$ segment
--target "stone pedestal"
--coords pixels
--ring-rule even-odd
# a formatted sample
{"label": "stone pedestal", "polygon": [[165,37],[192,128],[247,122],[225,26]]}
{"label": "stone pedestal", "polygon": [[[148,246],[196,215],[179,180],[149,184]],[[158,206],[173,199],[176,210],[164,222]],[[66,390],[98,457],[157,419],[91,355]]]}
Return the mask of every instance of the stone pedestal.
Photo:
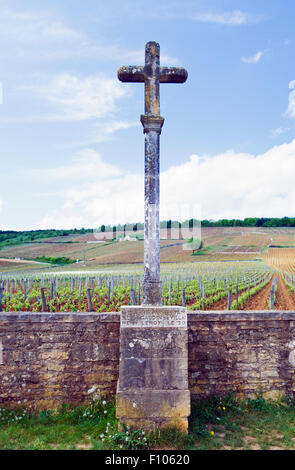
{"label": "stone pedestal", "polygon": [[185,307],[143,306],[121,307],[120,354],[120,360],[119,379],[117,389],[117,418],[119,422],[137,428],[148,430],[159,428],[175,426],[184,432],[188,431],[188,417],[190,413],[190,393],[188,389],[188,362],[187,311]]}

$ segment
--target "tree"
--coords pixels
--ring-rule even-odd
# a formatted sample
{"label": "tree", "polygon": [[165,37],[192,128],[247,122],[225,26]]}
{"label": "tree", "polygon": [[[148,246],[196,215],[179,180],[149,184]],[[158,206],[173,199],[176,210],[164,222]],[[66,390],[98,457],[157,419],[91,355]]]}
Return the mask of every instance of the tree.
{"label": "tree", "polygon": [[168,220],[167,223],[167,239],[171,239],[171,232],[172,224],[172,220]]}
{"label": "tree", "polygon": [[193,254],[197,251],[203,247],[203,242],[201,239],[192,237],[186,241],[186,245],[187,249],[188,249],[192,250],[192,254]]}

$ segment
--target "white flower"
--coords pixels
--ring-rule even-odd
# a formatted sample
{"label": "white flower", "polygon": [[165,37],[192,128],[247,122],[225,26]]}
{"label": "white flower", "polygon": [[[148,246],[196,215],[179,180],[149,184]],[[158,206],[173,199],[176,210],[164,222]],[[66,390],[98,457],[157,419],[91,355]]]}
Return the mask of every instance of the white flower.
{"label": "white flower", "polygon": [[104,414],[107,414],[107,411],[105,409]]}
{"label": "white flower", "polygon": [[135,409],[137,406],[137,405],[134,401],[133,406]]}
{"label": "white flower", "polygon": [[101,434],[100,437],[103,438],[104,436],[104,434]]}
{"label": "white flower", "polygon": [[102,401],[102,405],[106,405],[106,401],[104,401],[106,400]]}
{"label": "white flower", "polygon": [[94,392],[97,388],[96,384],[95,386],[94,384],[93,387],[88,390],[88,394],[90,394]]}

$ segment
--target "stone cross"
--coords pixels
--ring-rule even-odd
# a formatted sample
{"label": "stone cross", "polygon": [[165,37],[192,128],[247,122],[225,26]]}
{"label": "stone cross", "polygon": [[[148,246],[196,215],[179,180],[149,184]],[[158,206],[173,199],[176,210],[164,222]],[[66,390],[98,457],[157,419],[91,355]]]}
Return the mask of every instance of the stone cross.
{"label": "stone cross", "polygon": [[160,170],[159,159],[159,151],[160,135],[164,120],[160,115],[160,108],[159,87],[160,83],[184,83],[187,78],[187,72],[184,68],[172,67],[160,67],[160,47],[158,43],[154,42],[148,42],[145,47],[145,66],[124,66],[119,69],[118,74],[119,81],[128,82],[145,83],[145,114],[141,116],[141,122],[144,128],[145,140],[145,211],[144,256],[144,275],[142,299],[142,303],[146,305],[162,305],[162,288],[160,278],[160,241],[159,206],[159,174]]}

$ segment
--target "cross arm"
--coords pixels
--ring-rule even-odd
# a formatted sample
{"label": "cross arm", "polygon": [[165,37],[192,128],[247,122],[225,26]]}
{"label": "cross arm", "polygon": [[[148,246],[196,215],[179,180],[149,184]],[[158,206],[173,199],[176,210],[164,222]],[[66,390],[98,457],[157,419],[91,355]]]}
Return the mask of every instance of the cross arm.
{"label": "cross arm", "polygon": [[118,71],[118,77],[120,81],[125,82],[136,82],[140,83],[145,82],[144,66],[122,66]]}
{"label": "cross arm", "polygon": [[[148,75],[146,67],[142,66],[122,66],[118,71],[118,77],[120,81],[125,82],[131,82],[144,83]],[[179,67],[160,67],[160,72],[159,83],[184,83],[187,79],[188,75],[187,71],[183,68]]]}
{"label": "cross arm", "polygon": [[186,70],[186,69],[179,67],[160,67],[160,83],[183,83],[187,80],[188,74]]}

